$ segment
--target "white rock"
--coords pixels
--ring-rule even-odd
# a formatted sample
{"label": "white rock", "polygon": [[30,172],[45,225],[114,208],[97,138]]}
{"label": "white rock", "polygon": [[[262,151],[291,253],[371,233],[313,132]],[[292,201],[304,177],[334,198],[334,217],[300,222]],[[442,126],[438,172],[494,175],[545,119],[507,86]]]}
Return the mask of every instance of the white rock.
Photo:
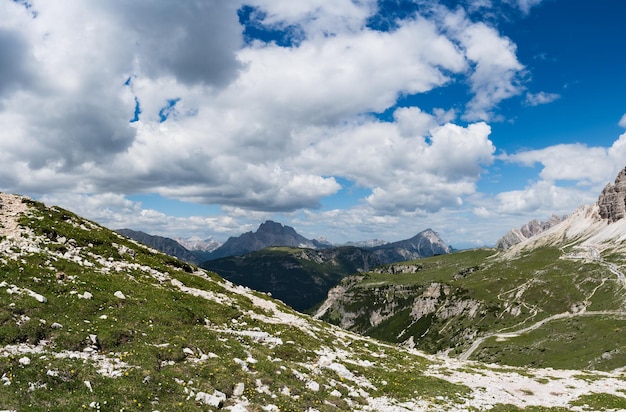
{"label": "white rock", "polygon": [[93,297],[93,296],[90,292],[86,291],[82,294],[77,294],[77,297],[81,299],[92,299]]}
{"label": "white rock", "polygon": [[37,300],[38,302],[43,303],[47,302],[47,299],[43,296],[39,294],[32,291],[29,291],[29,295]]}
{"label": "white rock", "polygon": [[194,355],[194,351],[190,348],[187,347],[183,349],[183,352],[189,355]]}
{"label": "white rock", "polygon": [[27,357],[23,357],[19,359],[19,363],[22,365],[26,366],[30,364],[31,362],[29,358]]}
{"label": "white rock", "polygon": [[55,322],[51,325],[51,328],[56,329],[62,329],[63,327],[64,326],[59,323]]}
{"label": "white rock", "polygon": [[114,296],[120,299],[126,299],[125,295],[120,291],[116,291],[114,294]]}
{"label": "white rock", "polygon": [[86,380],[87,381],[84,381],[85,386],[89,389],[90,392],[93,392],[93,389],[91,384],[90,381]]}
{"label": "white rock", "polygon": [[241,383],[236,384],[233,390],[233,396],[237,396],[236,397],[243,395],[245,389],[245,385],[243,382],[239,382]]}
{"label": "white rock", "polygon": [[204,392],[200,392],[196,394],[195,399],[197,402],[201,402],[210,406],[218,407],[226,400],[226,396],[223,392],[215,391],[212,395]]}
{"label": "white rock", "polygon": [[318,392],[320,388],[320,384],[315,381],[310,381],[306,383],[307,390],[308,389],[314,392]]}
{"label": "white rock", "polygon": [[340,393],[337,389],[333,390],[330,394],[332,396],[341,398],[342,396],[341,391]]}
{"label": "white rock", "polygon": [[248,410],[244,404],[239,403],[232,406],[230,406],[230,412],[248,412]]}

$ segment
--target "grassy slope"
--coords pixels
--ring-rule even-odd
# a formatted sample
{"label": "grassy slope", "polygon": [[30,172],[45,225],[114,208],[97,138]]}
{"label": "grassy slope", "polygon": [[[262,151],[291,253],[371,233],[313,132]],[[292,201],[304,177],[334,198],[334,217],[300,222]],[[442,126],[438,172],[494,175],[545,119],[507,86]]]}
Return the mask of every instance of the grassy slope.
{"label": "grassy slope", "polygon": [[[498,332],[510,332],[522,329],[550,316],[574,310],[571,305],[587,305],[586,311],[623,311],[624,290],[605,266],[595,262],[584,263],[560,258],[563,252],[555,248],[542,248],[513,260],[506,261],[495,259],[491,250],[475,250],[423,259],[418,262],[423,268],[419,273],[395,275],[368,273],[358,282],[347,278],[344,283],[349,286],[346,295],[348,301],[332,309],[322,318],[339,323],[343,310],[358,315],[355,320],[353,330],[393,342],[403,342],[412,335],[419,348],[433,352],[453,348],[451,354],[459,354],[468,347],[474,336],[463,336],[473,330],[477,336]],[[514,365],[537,365],[564,368],[594,368],[608,370],[626,365],[624,312],[620,314],[578,317],[574,319],[550,322],[531,333],[508,339],[489,339],[474,355],[475,359]],[[450,287],[450,295],[438,299],[439,313],[447,300],[477,301],[481,303],[478,313],[470,318],[467,313],[443,319],[435,314],[426,315],[417,321],[409,316],[412,303],[433,281]],[[394,314],[373,328],[370,322],[370,313],[396,306]],[[563,356],[569,352],[576,356]]]}

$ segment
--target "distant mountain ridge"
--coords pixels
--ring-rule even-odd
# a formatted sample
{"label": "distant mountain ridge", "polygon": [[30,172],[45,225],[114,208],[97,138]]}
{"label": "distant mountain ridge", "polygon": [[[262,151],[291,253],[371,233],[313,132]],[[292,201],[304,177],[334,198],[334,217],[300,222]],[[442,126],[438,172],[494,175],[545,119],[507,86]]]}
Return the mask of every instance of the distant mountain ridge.
{"label": "distant mountain ridge", "polygon": [[377,239],[369,239],[371,240],[357,241],[350,241],[343,244],[341,245],[344,246],[353,246],[363,248],[371,248],[381,246],[389,243],[388,241]]}
{"label": "distant mountain ridge", "polygon": [[530,238],[543,232],[558,224],[567,218],[566,215],[560,218],[556,215],[553,214],[549,220],[544,222],[541,222],[536,219],[534,219],[524,225],[520,229],[514,228],[497,241],[495,245],[496,249],[506,249],[525,240]]}
{"label": "distant mountain ridge", "polygon": [[419,259],[419,258],[450,253],[453,249],[444,242],[436,232],[429,228],[408,239],[385,244],[371,248],[374,253],[379,256],[383,264]]}
{"label": "distant mountain ridge", "polygon": [[196,253],[187,249],[175,240],[170,238],[148,234],[144,232],[125,228],[114,230],[118,233],[145,245],[149,246],[159,251],[193,264],[198,264],[205,260],[205,256],[204,252]]}
{"label": "distant mountain ridge", "polygon": [[451,248],[431,229],[427,229],[408,239],[371,248],[359,248],[352,246],[345,246],[321,249],[274,247],[253,252],[240,256],[231,256],[207,261],[201,264],[203,268],[213,271],[228,280],[260,291],[268,292],[297,310],[307,310],[324,300],[328,291],[344,277],[355,273],[372,270],[376,266],[450,253]]}
{"label": "distant mountain ridge", "polygon": [[293,227],[288,226],[269,220],[259,226],[256,232],[247,232],[237,237],[231,237],[222,245],[210,253],[207,260],[211,260],[229,256],[239,256],[273,246],[283,246],[304,248],[319,249],[331,247],[332,245],[326,242],[308,239],[297,233]]}
{"label": "distant mountain ridge", "polygon": [[210,253],[222,245],[222,243],[216,240],[211,237],[206,239],[202,239],[196,236],[186,238],[174,238],[175,242],[176,241],[188,250],[193,251],[198,251]]}

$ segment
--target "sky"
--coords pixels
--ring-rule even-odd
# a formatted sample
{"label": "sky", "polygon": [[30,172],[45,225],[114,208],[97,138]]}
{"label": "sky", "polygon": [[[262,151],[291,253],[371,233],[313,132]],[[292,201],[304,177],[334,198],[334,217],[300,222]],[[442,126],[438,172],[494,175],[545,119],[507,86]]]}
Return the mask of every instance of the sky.
{"label": "sky", "polygon": [[626,3],[610,1],[552,0],[178,0],[0,0],[0,191],[26,195],[50,205],[59,205],[113,229],[130,228],[161,236],[225,239],[253,230],[268,218],[293,227],[302,235],[338,243],[376,238],[391,241],[406,239],[429,227],[455,248],[489,246],[513,227],[570,213],[582,205],[595,202],[600,192],[626,165],[626,29],[623,23]]}

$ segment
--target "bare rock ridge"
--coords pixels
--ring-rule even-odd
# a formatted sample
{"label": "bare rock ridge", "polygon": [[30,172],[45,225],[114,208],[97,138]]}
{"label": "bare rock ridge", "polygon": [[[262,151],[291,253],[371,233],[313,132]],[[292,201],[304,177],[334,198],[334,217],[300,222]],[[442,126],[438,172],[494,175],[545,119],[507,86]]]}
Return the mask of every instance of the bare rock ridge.
{"label": "bare rock ridge", "polygon": [[626,215],[626,167],[618,175],[615,180],[614,184],[609,183],[603,190],[599,197],[598,201],[599,213],[602,218],[607,220],[612,223],[625,217]]}
{"label": "bare rock ridge", "polygon": [[496,249],[506,249],[527,239],[545,231],[565,220],[567,216],[559,217],[553,214],[548,221],[541,222],[536,219],[534,219],[524,225],[520,229],[514,228],[497,241],[495,245]]}
{"label": "bare rock ridge", "polygon": [[[495,247],[499,249],[507,249],[528,239],[533,238],[541,233],[545,232],[562,222],[565,226],[563,230],[567,230],[573,225],[581,226],[579,220],[589,218],[588,213],[592,213],[597,223],[604,222],[601,226],[615,223],[626,217],[626,168],[624,168],[618,174],[614,182],[606,185],[595,204],[591,205],[582,206],[569,217],[565,216],[561,219],[553,215],[549,221],[545,222],[540,222],[533,220],[519,229],[513,229],[496,242]],[[605,233],[606,237],[610,234]],[[570,233],[577,232],[576,230]]]}

